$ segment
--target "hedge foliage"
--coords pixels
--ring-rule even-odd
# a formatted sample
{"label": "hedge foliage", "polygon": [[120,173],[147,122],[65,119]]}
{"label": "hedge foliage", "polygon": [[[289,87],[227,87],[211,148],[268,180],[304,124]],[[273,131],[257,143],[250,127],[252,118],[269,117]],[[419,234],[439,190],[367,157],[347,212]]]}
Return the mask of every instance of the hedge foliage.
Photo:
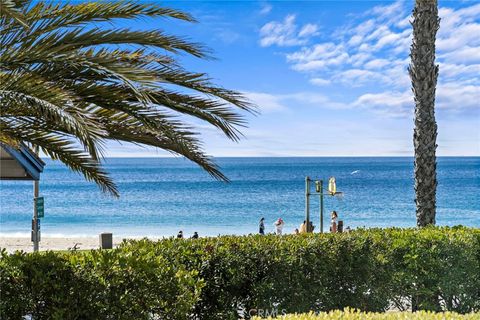
{"label": "hedge foliage", "polygon": [[[422,311],[413,313],[409,312],[370,313],[367,313],[349,309],[348,308],[343,311],[334,311],[316,314],[312,312],[307,314],[290,314],[281,316],[281,320],[447,320],[476,320],[480,319],[480,314],[471,314],[463,315],[456,313],[449,312],[439,313],[435,313]],[[255,320],[266,319],[270,320],[275,318],[270,316],[266,318],[254,318]]]}
{"label": "hedge foliage", "polygon": [[340,234],[271,236],[226,236],[215,238],[187,239],[170,239],[154,242],[145,239],[125,242],[118,248],[111,250],[96,250],[81,252],[51,252],[31,254],[2,252],[0,262],[0,319],[20,319],[25,315],[33,315],[34,319],[237,319],[239,314],[248,317],[250,310],[265,310],[280,309],[288,313],[335,310],[350,307],[365,311],[382,312],[394,307],[404,311],[410,309],[412,300],[419,309],[455,311],[462,314],[480,310],[480,228],[441,228],[409,229],[369,229]]}

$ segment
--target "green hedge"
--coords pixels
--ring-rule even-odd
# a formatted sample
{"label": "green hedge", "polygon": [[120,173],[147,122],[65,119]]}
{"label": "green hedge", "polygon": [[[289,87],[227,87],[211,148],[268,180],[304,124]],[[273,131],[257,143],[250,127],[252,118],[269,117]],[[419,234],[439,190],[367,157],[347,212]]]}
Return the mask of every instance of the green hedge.
{"label": "green hedge", "polygon": [[287,313],[336,310],[351,307],[366,311],[382,312],[392,308],[410,310],[412,299],[420,310],[446,310],[464,313],[480,310],[480,229],[459,228],[381,229],[359,230],[344,234],[224,237],[189,240],[168,239],[157,242],[146,240],[124,242],[119,248],[111,250],[95,250],[84,252],[51,252],[36,254],[15,253],[10,255],[2,252],[0,262],[0,319],[18,319],[30,313],[36,319],[148,319],[156,316],[160,319],[237,319],[239,314],[249,315],[250,310],[282,310]]}
{"label": "green hedge", "polygon": [[[417,312],[400,312],[378,313],[368,313],[347,309],[343,311],[338,311],[338,310],[325,313],[318,313],[316,314],[312,312],[307,314],[290,314],[281,316],[281,319],[286,320],[446,320],[444,319],[453,320],[469,320],[480,319],[480,314],[475,314],[461,315],[461,314],[449,312],[441,313],[435,313],[423,311]],[[268,319],[270,320],[275,318],[275,315],[263,318],[257,317],[253,318],[257,320],[264,319]]]}

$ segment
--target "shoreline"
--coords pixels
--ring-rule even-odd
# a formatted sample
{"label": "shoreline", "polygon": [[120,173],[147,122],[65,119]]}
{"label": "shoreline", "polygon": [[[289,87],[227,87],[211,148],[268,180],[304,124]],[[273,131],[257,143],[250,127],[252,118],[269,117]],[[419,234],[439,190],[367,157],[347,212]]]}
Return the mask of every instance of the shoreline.
{"label": "shoreline", "polygon": [[[42,237],[39,246],[39,251],[58,250],[68,250],[77,244],[79,250],[99,249],[99,236],[87,236],[83,237]],[[33,244],[30,237],[0,237],[0,249],[6,249],[7,253],[12,253],[18,251],[33,252]],[[141,239],[146,237],[125,237],[113,236],[113,247],[117,246],[125,239]],[[164,237],[149,237],[147,238],[154,241],[162,239]]]}

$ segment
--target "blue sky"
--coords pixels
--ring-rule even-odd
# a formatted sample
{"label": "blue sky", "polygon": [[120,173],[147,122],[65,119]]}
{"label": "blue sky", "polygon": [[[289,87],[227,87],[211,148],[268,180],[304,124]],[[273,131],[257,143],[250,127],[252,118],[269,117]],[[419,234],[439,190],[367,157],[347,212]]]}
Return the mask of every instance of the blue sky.
{"label": "blue sky", "polygon": [[[248,115],[249,127],[243,130],[245,137],[238,143],[231,142],[213,129],[199,122],[192,122],[202,133],[206,152],[216,156],[413,156],[413,100],[407,71],[411,38],[411,28],[409,21],[414,1],[172,1],[161,4],[189,12],[200,21],[197,25],[171,20],[140,20],[128,25],[133,28],[157,28],[201,42],[211,48],[217,60],[207,61],[186,57],[180,59],[189,70],[208,72],[217,84],[243,92],[259,106],[261,114],[255,117]],[[441,67],[437,91],[438,155],[480,155],[480,1],[439,1],[440,7],[441,27],[437,36],[437,61]],[[110,156],[164,156],[165,152],[126,145],[121,146],[111,143],[106,153]]]}

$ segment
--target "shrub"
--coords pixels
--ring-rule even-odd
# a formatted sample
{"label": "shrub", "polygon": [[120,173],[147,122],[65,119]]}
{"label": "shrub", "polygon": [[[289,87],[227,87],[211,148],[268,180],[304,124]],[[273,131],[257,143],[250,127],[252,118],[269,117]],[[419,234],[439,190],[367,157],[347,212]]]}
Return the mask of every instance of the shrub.
{"label": "shrub", "polygon": [[216,238],[186,239],[167,239],[156,242],[147,240],[125,241],[118,249],[81,252],[50,252],[33,254],[17,253],[10,255],[3,252],[0,261],[0,316],[10,319],[20,319],[23,315],[32,314],[37,319],[57,318],[66,319],[147,319],[153,317],[161,319],[238,319],[239,315],[248,316],[250,310],[257,309],[267,310],[280,309],[288,313],[335,310],[350,307],[366,311],[382,312],[394,307],[401,310],[410,309],[412,300],[423,310],[444,310],[466,313],[480,310],[480,229],[452,227],[417,229],[370,229],[341,234],[270,236],[224,236]]}
{"label": "shrub", "polygon": [[[343,311],[338,311],[338,310],[329,312],[316,314],[312,312],[307,314],[292,314],[282,315],[280,318],[284,320],[403,320],[401,319],[410,320],[442,320],[446,319],[451,320],[460,320],[479,319],[480,315],[476,314],[461,315],[461,314],[449,312],[441,313],[435,313],[422,311],[413,313],[409,312],[370,313],[368,313],[352,310],[347,308]],[[272,317],[265,318],[255,317],[256,320],[265,319],[275,319]]]}
{"label": "shrub", "polygon": [[0,319],[21,319],[25,315],[30,315],[35,319],[149,319],[156,317],[163,319],[186,319],[197,300],[203,282],[198,279],[196,270],[187,270],[181,265],[169,265],[162,256],[140,255],[131,249],[122,248],[111,250],[93,250],[89,252],[62,253],[50,252],[30,254],[20,253],[9,255],[3,251],[0,263],[0,288],[2,296],[0,300]]}

